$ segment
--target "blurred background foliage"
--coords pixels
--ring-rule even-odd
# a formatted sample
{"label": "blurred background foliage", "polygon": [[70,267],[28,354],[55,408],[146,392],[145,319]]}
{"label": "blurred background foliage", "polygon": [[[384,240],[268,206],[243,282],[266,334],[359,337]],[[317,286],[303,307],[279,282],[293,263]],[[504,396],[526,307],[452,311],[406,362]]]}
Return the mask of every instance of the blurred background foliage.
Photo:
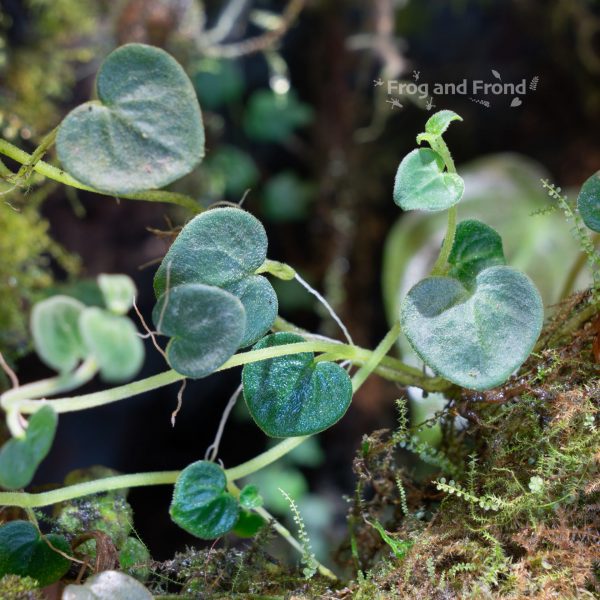
{"label": "blurred background foliage", "polygon": [[[508,259],[534,277],[548,306],[557,301],[577,248],[561,215],[543,211],[549,205],[538,181],[543,176],[566,188],[579,186],[600,164],[597,136],[600,123],[600,12],[594,0],[455,0],[448,2],[405,0],[207,1],[187,0],[0,0],[0,130],[3,137],[30,152],[72,107],[92,96],[94,75],[103,57],[118,45],[133,41],[160,45],[175,55],[191,77],[202,105],[207,132],[207,157],[199,169],[173,186],[207,205],[221,201],[240,202],[265,222],[270,238],[270,257],[290,263],[328,297],[360,345],[373,346],[383,337],[401,294],[425,272],[444,231],[436,215],[401,215],[390,199],[395,169],[429,116],[424,100],[401,97],[402,108],[392,106],[378,79],[414,82],[415,70],[428,83],[490,78],[493,68],[507,81],[538,78],[538,88],[513,109],[505,98],[487,108],[463,96],[434,97],[435,109],[450,108],[465,118],[447,136],[461,174],[465,176],[467,196],[459,217],[482,217],[502,234]],[[102,272],[125,272],[137,280],[141,313],[148,317],[153,305],[151,282],[155,265],[188,215],[165,206],[126,202],[65,189],[33,175],[20,190],[3,185],[0,201],[0,351],[12,361],[24,381],[48,375],[35,358],[27,355],[27,315],[33,301],[51,291],[95,295],[90,279]],[[174,390],[160,390],[117,406],[62,417],[56,446],[39,474],[39,482],[61,481],[70,469],[99,463],[125,472],[179,468],[196,459],[211,442],[223,408],[237,384],[237,372],[189,384],[175,430],[168,421],[176,399]],[[394,423],[394,400],[404,392],[374,377],[360,391],[345,419],[314,442],[254,478],[272,511],[289,516],[288,505],[277,490],[281,487],[297,500],[319,557],[324,558],[343,533],[346,506],[340,495],[353,493],[351,460],[363,434]],[[156,558],[166,558],[192,540],[168,522],[169,490],[153,489],[130,493],[138,531]],[[304,291],[293,283],[277,283],[282,315],[301,326],[338,336],[335,326]],[[240,405],[224,436],[220,458],[230,467],[262,450],[267,442]],[[149,349],[143,377],[165,368],[161,358]],[[434,398],[413,405],[413,418],[420,419],[442,401]],[[407,454],[407,466],[417,473],[427,468]]]}

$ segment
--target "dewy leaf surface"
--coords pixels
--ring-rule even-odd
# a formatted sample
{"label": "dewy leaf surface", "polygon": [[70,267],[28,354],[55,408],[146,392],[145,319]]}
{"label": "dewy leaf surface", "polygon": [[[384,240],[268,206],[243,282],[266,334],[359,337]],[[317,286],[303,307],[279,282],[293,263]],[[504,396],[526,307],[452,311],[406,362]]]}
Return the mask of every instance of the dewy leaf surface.
{"label": "dewy leaf surface", "polygon": [[158,48],[141,44],[128,44],[112,52],[103,63],[97,76],[97,92],[99,100],[85,103],[71,111],[60,125],[56,141],[58,156],[65,169],[79,181],[100,190],[114,194],[122,194],[163,187],[192,171],[204,156],[204,130],[199,106],[193,86],[182,68],[169,54]]}
{"label": "dewy leaf surface", "polygon": [[444,162],[441,156],[433,150],[426,148],[412,150],[400,163],[396,176],[394,190],[394,202],[404,210],[414,210],[437,211],[446,210],[459,202],[464,192],[464,183],[461,177],[454,173],[444,172]]}
{"label": "dewy leaf surface", "polygon": [[253,275],[266,259],[268,241],[264,228],[258,219],[247,212],[236,208],[218,208],[202,213],[187,224],[171,246],[155,275],[154,286],[157,298],[162,296],[168,287],[191,283],[203,284],[222,288],[237,296],[245,307],[247,328],[240,341],[240,347],[251,345],[263,336],[273,324],[278,311],[277,297],[269,281],[261,275]]}
{"label": "dewy leaf surface", "polygon": [[227,480],[223,469],[214,463],[206,461],[198,461],[183,469],[175,485],[170,511],[171,517],[175,523],[193,535],[202,539],[214,539],[230,531],[235,525],[238,520],[240,509],[237,500],[226,491]]}
{"label": "dewy leaf surface", "polygon": [[585,181],[580,191],[577,201],[578,209],[583,220],[587,227],[596,232],[600,232],[600,170]]}
{"label": "dewy leaf surface", "polygon": [[0,450],[0,487],[8,489],[17,489],[25,487],[31,482],[39,465],[49,452],[55,436],[58,420],[56,412],[50,405],[45,405],[31,416],[23,439],[10,439]]}
{"label": "dewy leaf surface", "polygon": [[153,320],[158,332],[172,337],[166,349],[169,365],[178,372],[193,378],[202,378],[213,372],[235,353],[240,345],[246,328],[246,315],[242,304],[236,296],[217,287],[200,284],[186,284],[173,287],[158,300],[153,312]]}
{"label": "dewy leaf surface", "polygon": [[[0,579],[7,574],[12,574],[24,577],[28,576],[38,581],[40,587],[44,587],[59,580],[68,571],[70,564],[68,560],[51,548],[49,544],[42,538],[34,525],[28,521],[14,520],[0,527]],[[49,534],[46,538],[54,547],[65,553],[70,554],[70,548],[66,539],[61,535]]]}
{"label": "dewy leaf surface", "polygon": [[81,302],[66,296],[57,295],[37,303],[32,309],[31,320],[31,329],[36,351],[43,362],[52,368],[60,372],[66,372],[72,370],[86,353],[79,330],[78,322],[80,315],[85,307]]}
{"label": "dewy leaf surface", "polygon": [[451,267],[449,275],[460,280],[467,286],[471,286],[478,273],[487,268],[506,264],[500,235],[493,229],[484,223],[476,220],[469,220],[460,222],[457,227],[453,245],[448,260]]}
{"label": "dewy leaf surface", "polygon": [[483,390],[491,388],[504,382],[528,357],[541,331],[543,319],[543,306],[538,291],[526,275],[506,266],[495,266],[482,271],[475,277],[473,291],[469,292],[458,280],[447,277],[429,277],[413,287],[401,305],[400,314],[402,328],[414,350],[436,373],[465,388]]}
{"label": "dewy leaf surface", "polygon": [[102,309],[91,307],[84,310],[79,319],[79,325],[84,342],[89,352],[97,361],[102,378],[108,382],[120,382],[131,378],[137,374],[141,367],[144,359],[144,346],[133,323],[126,317],[114,315]]}
{"label": "dewy leaf surface", "polygon": [[[352,386],[348,373],[338,365],[330,362],[315,362],[313,353],[300,353],[244,365],[242,376],[244,396],[251,415],[262,430],[272,437],[292,437],[317,433],[331,426],[344,415],[351,401],[352,395]],[[301,336],[290,333],[278,333],[265,337],[254,346],[254,350],[305,341]]]}

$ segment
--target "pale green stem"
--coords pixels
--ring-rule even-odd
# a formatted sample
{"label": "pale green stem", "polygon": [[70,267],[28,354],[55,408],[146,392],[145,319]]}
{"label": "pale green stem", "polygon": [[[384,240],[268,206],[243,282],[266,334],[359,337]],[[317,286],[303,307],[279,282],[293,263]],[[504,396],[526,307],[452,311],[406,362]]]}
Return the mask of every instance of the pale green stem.
{"label": "pale green stem", "polygon": [[[25,430],[21,422],[20,415],[22,411],[21,404],[32,398],[39,398],[76,389],[93,378],[98,370],[97,363],[92,357],[84,362],[73,372],[11,389],[0,396],[0,407],[7,412],[7,425],[13,437],[22,439],[25,435]],[[37,409],[41,406],[41,401],[37,399]]]}
{"label": "pale green stem", "polygon": [[[18,406],[19,413],[28,414],[34,413],[46,402],[50,403],[58,414],[93,408],[126,399],[130,397],[180,381],[186,377],[172,370],[141,380],[99,392],[72,397],[49,400],[33,400],[31,396],[49,395],[48,383],[40,382],[9,391],[0,397],[1,406],[6,406],[5,396],[9,396],[10,407]],[[371,359],[373,352],[362,348],[339,343],[316,340],[282,345],[236,354],[220,367],[218,371],[273,358],[307,352],[327,352],[341,360],[350,360],[353,364],[364,365]],[[378,366],[372,370],[391,380],[408,385],[420,386],[429,391],[439,391],[449,386],[448,382],[439,378],[428,378],[417,369],[410,367],[391,357],[383,357]],[[18,401],[12,402],[18,392]],[[33,390],[39,393],[26,395]]]}
{"label": "pale green stem", "polygon": [[352,385],[353,393],[357,391],[369,376],[381,362],[395,343],[401,331],[400,323],[396,322],[372,353],[368,360],[362,365],[352,378]]}
{"label": "pale green stem", "polygon": [[250,460],[226,471],[229,480],[237,480],[252,474],[274,462],[300,445],[311,436],[302,436],[298,437],[286,438],[275,446]]}
{"label": "pale green stem", "polygon": [[[131,194],[120,194],[119,198],[144,201],[169,203],[181,206],[195,213],[201,212],[203,209],[194,198],[183,194],[160,190],[149,190]],[[75,188],[103,195],[114,195],[97,190],[80,182],[64,171],[40,160],[32,166],[34,171],[48,178]],[[0,153],[24,165],[30,165],[34,157],[3,139],[0,139]]]}
{"label": "pale green stem", "polygon": [[[444,276],[447,272],[447,264],[454,241],[456,232],[457,220],[457,206],[455,205],[448,210],[448,220],[447,229],[443,244],[438,257],[431,271],[431,276]],[[449,173],[456,173],[455,165],[450,152],[441,135],[434,141],[430,142],[432,147],[443,159]]]}

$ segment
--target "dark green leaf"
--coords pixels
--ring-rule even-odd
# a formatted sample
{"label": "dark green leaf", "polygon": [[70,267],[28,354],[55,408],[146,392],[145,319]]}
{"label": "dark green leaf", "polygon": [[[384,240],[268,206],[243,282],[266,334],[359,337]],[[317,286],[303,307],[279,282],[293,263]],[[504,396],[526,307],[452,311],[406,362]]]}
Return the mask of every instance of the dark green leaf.
{"label": "dark green leaf", "polygon": [[49,546],[48,542],[55,548],[62,552],[70,554],[70,546],[64,537],[57,535],[51,534],[42,538],[34,525],[30,522],[17,520],[8,523],[0,528],[0,578],[7,574],[31,577],[37,581],[40,587],[44,587],[59,580],[69,570],[70,562]]}
{"label": "dark green leaf", "polygon": [[42,360],[49,366],[60,372],[66,372],[72,370],[86,353],[80,334],[78,322],[81,313],[85,308],[83,304],[72,298],[66,296],[58,295],[39,302],[33,308],[31,316],[31,329],[36,351]]}
{"label": "dark green leaf", "polygon": [[203,172],[213,176],[213,192],[220,200],[225,195],[238,202],[246,191],[257,184],[260,175],[257,166],[249,154],[233,146],[221,146],[208,156],[203,166]]}
{"label": "dark green leaf", "polygon": [[278,301],[277,296],[271,284],[264,276],[254,275],[224,288],[240,300],[245,310],[246,320],[246,328],[239,347],[246,347],[258,341],[270,328],[277,316],[278,310]]}
{"label": "dark green leaf", "polygon": [[278,94],[269,90],[258,90],[251,97],[248,103],[247,111],[244,117],[244,127],[248,136],[254,140],[268,142],[284,142],[292,135],[297,128],[304,126],[311,122],[313,114],[312,109],[307,105],[299,101],[294,93]]}
{"label": "dark green leaf", "polygon": [[0,450],[0,487],[8,489],[18,489],[27,486],[31,481],[39,465],[47,455],[50,450],[55,436],[58,420],[56,412],[50,405],[45,405],[31,416],[23,439],[10,439]]}
{"label": "dark green leaf", "polygon": [[310,204],[315,196],[315,189],[312,184],[299,178],[293,171],[281,173],[269,179],[265,186],[262,196],[262,208],[266,218],[275,222],[297,221],[307,218]]}
{"label": "dark green leaf", "polygon": [[444,172],[444,162],[441,156],[432,150],[427,148],[413,150],[401,161],[396,175],[394,191],[394,202],[404,210],[415,210],[436,211],[445,210],[458,203],[462,197],[464,190],[464,183],[461,177],[454,173]]}
{"label": "dark green leaf", "polygon": [[504,256],[501,237],[496,231],[487,225],[477,220],[469,220],[459,223],[452,248],[448,260],[451,267],[449,275],[461,280],[466,286],[471,286],[476,276],[483,270],[490,267],[505,265],[506,261]]}
{"label": "dark green leaf", "polygon": [[238,63],[232,60],[203,59],[198,65],[198,69],[191,77],[197,94],[201,104],[205,109],[215,110],[224,105],[240,99],[244,92],[244,80],[243,73]]}
{"label": "dark green leaf", "polygon": [[447,130],[452,121],[456,120],[460,121],[464,120],[458,114],[450,110],[441,110],[430,117],[426,123],[425,128],[426,132],[435,136],[440,136]]}
{"label": "dark green leaf", "polygon": [[80,331],[88,351],[97,361],[102,378],[108,382],[120,382],[131,378],[137,374],[143,364],[144,356],[144,346],[133,323],[126,317],[114,315],[102,309],[92,307],[86,309],[81,315],[79,322]]}
{"label": "dark green leaf", "polygon": [[112,52],[103,63],[97,76],[97,92],[99,100],[83,104],[69,113],[60,126],[56,141],[58,156],[65,169],[78,180],[97,189],[115,194],[123,194],[163,187],[192,171],[204,156],[204,131],[201,114],[193,86],[181,66],[168,54],[159,48],[138,44],[128,44]]}
{"label": "dark green leaf", "polygon": [[200,283],[220,287],[235,283],[253,274],[263,263],[266,258],[267,246],[267,237],[263,225],[248,212],[235,208],[219,208],[204,212],[193,219],[182,230],[167,253],[155,275],[154,287],[157,298],[165,293],[168,278],[170,287],[185,283]]}
{"label": "dark green leaf", "polygon": [[193,535],[202,539],[213,539],[223,535],[232,529],[238,520],[240,510],[237,500],[226,491],[227,480],[223,469],[214,463],[206,461],[198,461],[185,468],[181,473],[175,485],[173,498],[170,508],[170,515],[174,522]]}
{"label": "dark green leaf", "polygon": [[233,530],[236,535],[243,538],[249,538],[254,536],[266,524],[264,519],[257,514],[241,509],[238,520]]}
{"label": "dark green leaf", "polygon": [[[344,415],[351,401],[352,395],[352,387],[348,373],[338,365],[330,362],[315,362],[313,353],[302,353],[262,361],[244,365],[242,376],[245,399],[252,417],[263,431],[272,437],[290,437],[314,434],[330,427]],[[265,337],[254,346],[254,350],[305,341],[299,335],[288,333],[278,333]]]}
{"label": "dark green leaf", "polygon": [[506,266],[498,266],[483,270],[475,277],[473,290],[469,291],[456,279],[445,277],[429,277],[413,287],[401,305],[400,316],[403,331],[415,351],[436,373],[457,384],[469,389],[484,390],[503,383],[528,357],[540,333],[543,321],[543,306],[538,291],[526,275]]}
{"label": "dark green leaf", "polygon": [[160,298],[153,311],[153,319],[158,332],[172,337],[166,350],[169,363],[173,369],[189,377],[202,378],[213,372],[235,353],[240,345],[246,328],[246,315],[242,304],[236,296],[217,287],[199,284],[186,284],[175,286]]}
{"label": "dark green leaf", "polygon": [[579,212],[583,220],[587,227],[596,232],[600,232],[600,170],[585,181],[580,191],[577,202]]}

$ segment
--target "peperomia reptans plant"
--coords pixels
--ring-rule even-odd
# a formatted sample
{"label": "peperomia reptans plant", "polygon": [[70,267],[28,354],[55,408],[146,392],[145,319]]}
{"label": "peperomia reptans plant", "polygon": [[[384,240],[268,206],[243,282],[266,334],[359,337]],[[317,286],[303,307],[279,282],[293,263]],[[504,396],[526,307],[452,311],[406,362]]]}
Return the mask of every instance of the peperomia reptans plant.
{"label": "peperomia reptans plant", "polygon": [[[524,363],[534,347],[542,328],[543,308],[539,293],[528,277],[507,265],[500,235],[481,221],[457,221],[457,207],[465,189],[443,137],[451,123],[463,119],[447,109],[431,116],[416,142],[429,145],[412,150],[398,165],[393,201],[403,210],[448,211],[448,230],[430,275],[415,285],[404,298],[395,324],[374,351],[303,331],[278,317],[278,299],[268,277],[301,280],[292,267],[269,259],[266,230],[254,216],[238,207],[213,207],[205,211],[191,198],[158,189],[189,173],[201,162],[204,152],[204,133],[201,114],[193,89],[182,68],[164,50],[133,43],[111,53],[100,69],[97,80],[97,98],[74,109],[31,156],[2,141],[0,151],[41,174],[78,188],[142,200],[173,202],[199,213],[184,226],[155,273],[152,339],[170,367],[160,374],[130,383],[143,364],[144,350],[140,334],[128,314],[135,303],[136,288],[128,277],[102,274],[97,280],[104,299],[104,307],[88,306],[68,296],[53,296],[33,307],[30,330],[39,359],[58,373],[54,378],[14,387],[0,397],[12,438],[0,451],[0,487],[0,504],[33,509],[92,494],[137,486],[175,484],[170,513],[174,523],[201,539],[212,539],[231,531],[247,533],[271,519],[254,488],[239,489],[236,482],[281,458],[309,437],[330,427],[344,416],[356,391],[372,373],[405,386],[416,386],[426,391],[445,391],[453,386],[482,391],[502,384]],[[41,493],[18,491],[27,486],[53,443],[59,415],[112,403],[190,378],[197,379],[242,365],[242,391],[248,411],[265,435],[283,439],[270,449],[240,465],[225,469],[214,460],[199,460],[179,471],[154,472],[108,477]],[[47,552],[38,531],[19,522],[0,528],[0,545],[4,543],[9,563],[18,543],[31,555]],[[585,185],[578,202],[586,224],[598,231],[600,195],[597,173]],[[402,332],[433,375],[388,355]],[[95,393],[46,399],[70,392],[98,375],[106,382],[123,384]],[[39,579],[50,582],[64,573],[64,563],[52,555]],[[62,169],[40,161],[42,154],[55,142]],[[272,524],[295,548],[303,549],[279,523]],[[158,342],[168,337],[164,351]],[[321,573],[333,576],[322,564]],[[250,512],[260,517],[250,522]]]}

